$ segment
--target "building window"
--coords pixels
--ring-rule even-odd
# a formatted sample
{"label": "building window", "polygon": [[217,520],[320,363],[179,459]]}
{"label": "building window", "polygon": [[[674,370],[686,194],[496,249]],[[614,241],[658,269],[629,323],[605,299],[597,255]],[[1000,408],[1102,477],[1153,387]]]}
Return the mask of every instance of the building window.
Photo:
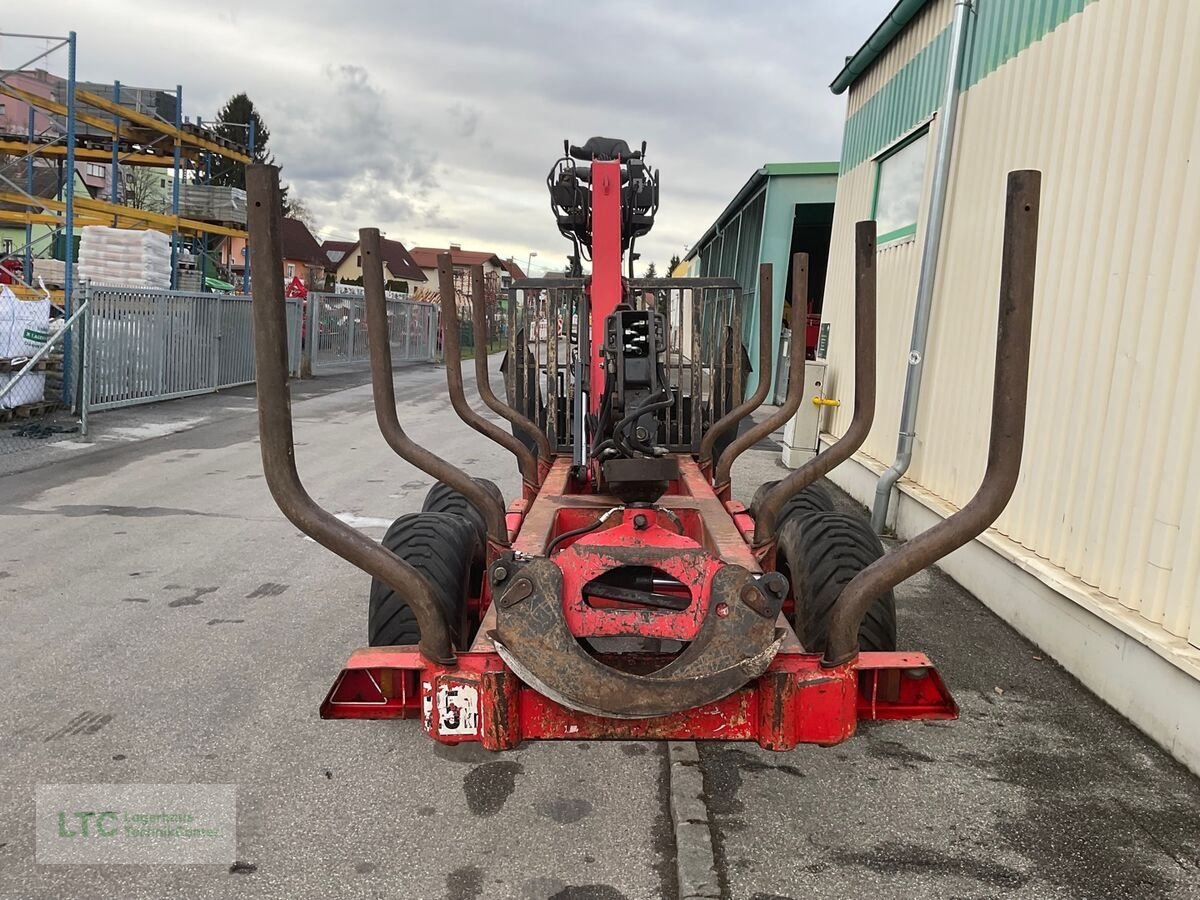
{"label": "building window", "polygon": [[86,174],[90,177],[105,177],[106,173],[104,166],[93,163],[88,163],[86,166]]}
{"label": "building window", "polygon": [[361,268],[361,255],[357,255],[359,256],[356,256],[356,266],[360,268]]}
{"label": "building window", "polygon": [[882,243],[915,234],[923,190],[928,146],[928,126],[905,138],[876,159],[876,175],[872,216],[877,222],[877,242]]}
{"label": "building window", "polygon": [[290,263],[286,267],[286,274],[288,278],[293,278],[295,275],[295,265]]}
{"label": "building window", "polygon": [[6,116],[6,107],[5,103],[0,103],[0,117]]}
{"label": "building window", "polygon": [[13,250],[13,240],[7,238],[3,240],[3,248],[2,253],[6,256],[12,254]]}

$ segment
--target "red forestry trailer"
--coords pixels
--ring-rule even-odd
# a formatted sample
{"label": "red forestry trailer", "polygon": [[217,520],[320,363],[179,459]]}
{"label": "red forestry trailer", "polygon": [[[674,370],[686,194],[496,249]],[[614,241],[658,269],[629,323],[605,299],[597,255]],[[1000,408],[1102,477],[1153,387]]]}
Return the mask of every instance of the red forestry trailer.
{"label": "red forestry trailer", "polygon": [[[990,451],[980,491],[959,513],[888,553],[863,518],[836,512],[817,480],[857,450],[871,427],[875,406],[875,224],[856,226],[854,412],[843,438],[779,482],[762,485],[749,509],[731,498],[730,472],[739,455],[787,421],[803,401],[804,341],[793,341],[787,401],[758,425],[748,419],[766,397],[770,381],[772,270],[759,270],[757,387],[746,397],[749,356],[742,344],[742,286],[730,279],[633,279],[634,243],[651,229],[659,200],[659,177],[625,141],[593,138],[580,147],[566,145],[547,179],[557,226],[592,267],[591,276],[520,280],[510,288],[504,322],[488,321],[481,270],[470,281],[476,347],[491,329],[506,332],[505,400],[491,390],[485,354],[474,356],[479,398],[512,426],[511,433],[473,410],[464,394],[458,328],[444,328],[447,382],[452,406],[465,423],[516,456],[522,492],[507,505],[495,485],[461,470],[409,438],[397,419],[379,230],[360,231],[375,409],[382,436],[400,457],[436,480],[421,512],[397,518],[380,544],[339,521],[309,498],[296,473],[287,378],[278,174],[274,166],[251,166],[248,180],[261,450],[267,482],[280,509],[299,529],[371,576],[367,647],[354,651],[320,708],[326,718],[416,719],[432,738],[447,743],[477,741],[490,750],[512,749],[524,740],[667,739],[754,741],[768,749],[835,744],[852,736],[860,719],[954,719],[958,708],[926,655],[898,648],[892,587],[983,532],[1001,512],[1015,487],[1022,445],[1030,338],[1040,175],[1013,171],[1008,179]],[[438,268],[443,322],[458,322],[451,261],[443,254]],[[796,298],[806,298],[807,260],[800,254],[794,264]],[[804,332],[804,303],[792,302],[793,334]]]}

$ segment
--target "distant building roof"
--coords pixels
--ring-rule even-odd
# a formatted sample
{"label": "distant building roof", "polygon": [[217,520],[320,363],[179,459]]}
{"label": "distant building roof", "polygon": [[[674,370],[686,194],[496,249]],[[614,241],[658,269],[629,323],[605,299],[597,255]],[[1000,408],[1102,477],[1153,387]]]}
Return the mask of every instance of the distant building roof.
{"label": "distant building roof", "polygon": [[[59,175],[56,167],[34,165],[33,171],[33,185],[32,196],[41,199],[56,199],[59,195]],[[8,182],[16,183],[24,193],[27,182],[27,173],[25,161],[0,163],[0,175],[8,181],[0,181],[0,190],[16,193]],[[28,207],[18,203],[0,202],[0,210],[25,211]],[[88,196],[92,196],[89,190]]]}
{"label": "distant building roof", "polygon": [[839,162],[794,162],[792,163],[767,163],[754,172],[713,223],[697,241],[691,245],[681,262],[687,262],[696,256],[703,245],[707,243],[724,223],[738,213],[747,200],[771,177],[802,176],[836,176],[839,171]]}
{"label": "distant building roof", "polygon": [[305,224],[298,219],[284,218],[282,224],[281,240],[284,259],[297,260],[312,265],[324,267],[328,266],[328,258]]}
{"label": "distant building roof", "polygon": [[357,242],[347,241],[339,241],[327,240],[321,243],[321,249],[326,255],[328,259],[335,267],[340,264],[350,250],[357,246]]}
{"label": "distant building roof", "polygon": [[503,261],[493,252],[466,251],[459,248],[439,248],[417,247],[411,251],[412,259],[423,269],[433,269],[437,267],[437,258],[439,254],[450,253],[453,266],[467,266],[489,264],[499,268],[505,268]]}
{"label": "distant building roof", "polygon": [[[383,238],[381,241],[383,257],[388,271],[393,278],[421,282],[427,280],[421,268],[401,242]],[[327,240],[321,245],[321,249],[333,268],[337,268],[348,255],[356,252],[360,242],[334,241]]]}
{"label": "distant building roof", "polygon": [[526,278],[526,275],[518,264],[513,259],[501,260],[501,265],[509,274],[514,281]]}

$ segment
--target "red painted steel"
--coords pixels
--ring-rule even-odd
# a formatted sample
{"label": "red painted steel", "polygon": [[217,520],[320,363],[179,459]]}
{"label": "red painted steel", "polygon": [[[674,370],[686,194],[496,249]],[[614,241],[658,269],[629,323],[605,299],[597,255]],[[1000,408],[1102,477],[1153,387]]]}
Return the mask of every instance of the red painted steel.
{"label": "red painted steel", "polygon": [[[526,739],[674,739],[755,741],[766,749],[787,750],[801,743],[832,745],[853,736],[859,720],[952,719],[958,709],[928,657],[919,653],[864,653],[840,667],[822,668],[819,654],[805,654],[783,616],[777,626],[786,632],[785,643],[766,673],[722,700],[662,717],[629,720],[600,717],[568,709],[521,683],[498,656],[488,635],[497,624],[487,591],[472,604],[482,620],[471,649],[449,666],[428,663],[414,646],[367,648],[355,651],[320,708],[324,718],[419,718],[429,735],[442,742],[478,741],[492,750],[510,749]],[[563,571],[563,609],[571,633],[582,638],[635,634],[648,638],[693,639],[709,610],[711,579],[723,565],[734,564],[761,571],[750,548],[755,524],[739,501],[720,501],[694,459],[680,456],[680,478],[654,509],[625,509],[613,515],[601,528],[563,543],[551,556]],[[509,508],[506,521],[514,550],[540,556],[556,535],[590,523],[621,503],[570,480],[570,460],[559,457],[534,500],[517,499]],[[584,586],[621,562],[612,555],[634,547],[645,554],[655,568],[685,584],[692,601],[685,610],[630,608],[618,603],[588,603]],[[646,515],[646,527],[635,528],[634,515]]]}
{"label": "red painted steel", "polygon": [[621,162],[615,161],[593,161],[591,165],[592,191],[592,267],[589,304],[592,319],[589,410],[598,415],[603,396],[604,378],[604,365],[602,355],[605,321],[622,299],[623,291],[621,271],[622,262],[621,213]]}
{"label": "red painted steel", "polygon": [[860,719],[956,719],[958,709],[926,655],[917,653],[862,653],[857,661],[830,669],[821,667],[819,655],[794,652],[779,653],[766,674],[720,701],[661,717],[634,720],[605,718],[569,710],[522,684],[493,652],[461,653],[454,667],[427,663],[414,646],[358,649],[351,657],[320,709],[322,718],[419,718],[428,735],[447,744],[475,740],[492,750],[511,749],[523,740],[610,739],[616,740],[671,739],[755,741],[767,749],[788,750],[802,743],[833,745],[852,737]]}
{"label": "red painted steel", "polygon": [[[525,740],[662,739],[754,741],[766,749],[788,750],[802,743],[833,745],[852,737],[860,720],[956,718],[957,707],[929,659],[920,653],[863,653],[837,666],[823,666],[820,654],[805,653],[783,614],[776,624],[783,641],[766,672],[719,700],[666,715],[639,719],[610,718],[572,710],[523,683],[506,665],[492,643],[497,617],[486,578],[479,597],[470,598],[470,610],[481,621],[470,648],[450,662],[432,662],[415,647],[362,648],[353,654],[320,707],[322,718],[416,718],[431,737],[445,743],[475,741],[492,750],[512,749]],[[571,459],[560,456],[538,470],[542,480],[508,508],[505,523],[514,553],[550,557],[562,572],[563,618],[571,635],[581,640],[623,636],[691,642],[697,638],[713,604],[714,578],[727,566],[740,566],[756,575],[764,570],[751,547],[756,524],[743,505],[715,492],[708,473],[688,453],[676,456],[680,473],[654,507],[625,507],[617,497],[596,493],[593,481],[580,484],[571,477]],[[620,161],[592,161],[592,231],[590,411],[597,414],[603,397],[603,323],[623,299]],[[649,607],[627,593],[603,595],[595,580],[623,566],[645,567],[668,580],[653,583],[653,592],[687,600],[682,609]],[[644,674],[670,663],[671,654],[625,653],[598,657],[601,663]]]}

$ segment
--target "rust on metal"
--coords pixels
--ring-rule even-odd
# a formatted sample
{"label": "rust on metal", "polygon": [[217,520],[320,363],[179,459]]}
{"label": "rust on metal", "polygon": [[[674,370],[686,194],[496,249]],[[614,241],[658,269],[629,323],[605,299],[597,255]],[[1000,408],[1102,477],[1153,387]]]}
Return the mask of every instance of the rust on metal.
{"label": "rust on metal", "polygon": [[448,389],[452,407],[461,419],[472,428],[514,454],[527,492],[532,496],[539,489],[537,460],[519,439],[475,412],[466,400],[462,372],[458,313],[450,253],[438,254],[438,270],[442,319],[443,347]]}
{"label": "rust on metal", "polygon": [[[516,579],[499,595],[498,604],[503,608],[509,607],[529,597],[533,590],[533,583],[527,578],[522,577]],[[497,570],[493,570],[493,578],[497,574]],[[502,572],[504,567],[498,567]]]}
{"label": "rust on metal", "polygon": [[550,560],[537,558],[520,562],[520,575],[534,583],[532,594],[519,604],[498,610],[492,640],[497,652],[522,680],[561,705],[590,714],[618,718],[646,718],[678,712],[726,697],[766,670],[780,645],[773,618],[767,619],[735,600],[738,593],[752,575],[738,566],[722,566],[711,576],[709,602],[726,602],[730,608],[729,617],[706,616],[695,638],[673,662],[648,675],[637,675],[605,665],[584,650],[568,626],[563,607],[563,571]]}
{"label": "rust on metal", "polygon": [[296,470],[290,401],[287,383],[287,332],[285,315],[281,235],[282,214],[277,167],[259,164],[247,167],[250,260],[256,273],[252,297],[259,427],[264,473],[270,492],[284,515],[306,534],[353,565],[388,585],[412,608],[421,631],[421,653],[434,662],[450,662],[455,658],[449,629],[429,582],[416,570],[376,542],[341,521],[314,502],[306,492]]}
{"label": "rust on metal", "polygon": [[360,229],[363,281],[367,320],[367,335],[370,354],[373,398],[379,430],[392,450],[405,461],[462,494],[482,515],[486,524],[488,540],[493,552],[509,544],[503,504],[465,472],[413,441],[404,431],[397,417],[385,292],[380,232],[375,228]]}
{"label": "rust on metal", "polygon": [[[743,419],[753,413],[764,401],[770,388],[771,357],[772,339],[770,324],[773,320],[772,309],[773,276],[771,264],[765,263],[760,266],[759,279],[759,343],[758,384],[752,397],[731,410],[718,421],[711,425],[700,442],[699,461],[702,470],[710,470],[713,460],[713,449],[718,439],[727,431],[738,426]],[[735,373],[740,371],[740,325],[733,332],[731,343]],[[735,322],[740,311],[739,304],[734,308]],[[735,379],[735,384],[741,383]]]}
{"label": "rust on metal", "polygon": [[990,441],[985,473],[977,492],[962,509],[868,566],[846,586],[833,609],[823,665],[836,666],[854,658],[858,651],[858,632],[867,610],[885,591],[977,537],[996,520],[1011,498],[1019,474],[1023,445],[1032,326],[1041,172],[1021,169],[1008,175],[1003,241]]}
{"label": "rust on metal", "polygon": [[805,331],[808,288],[808,253],[796,253],[793,257],[793,286],[789,324],[791,335],[788,382],[785,402],[776,412],[735,439],[722,453],[715,467],[714,483],[718,497],[728,499],[730,493],[732,465],[741,454],[789,422],[799,408],[803,395],[805,368]]}
{"label": "rust on metal", "polygon": [[757,510],[754,543],[756,553],[765,561],[773,554],[779,513],[788,499],[819,479],[856,452],[868,435],[874,419],[876,392],[876,222],[863,221],[856,224],[854,407],[851,423],[841,438],[833,445],[809,460],[781,481],[769,492]]}
{"label": "rust on metal", "polygon": [[488,407],[528,435],[537,444],[540,474],[548,471],[553,455],[550,441],[545,432],[526,416],[498,398],[491,388],[487,352],[481,352],[480,345],[487,347],[488,328],[485,305],[484,278],[483,266],[477,264],[471,268],[472,296],[472,320],[476,351],[474,357],[477,386],[481,398]]}

